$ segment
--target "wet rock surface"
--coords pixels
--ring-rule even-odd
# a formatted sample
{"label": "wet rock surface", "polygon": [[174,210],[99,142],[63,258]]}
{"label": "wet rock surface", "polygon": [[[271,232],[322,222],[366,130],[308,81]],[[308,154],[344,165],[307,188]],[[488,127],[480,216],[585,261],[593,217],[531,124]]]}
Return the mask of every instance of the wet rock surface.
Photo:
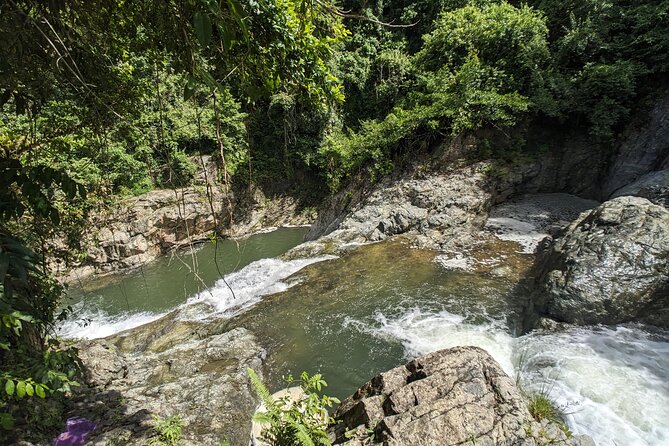
{"label": "wet rock surface", "polygon": [[546,444],[587,445],[595,444],[587,437],[570,438],[554,423],[534,421],[527,408],[527,403],[512,379],[508,377],[490,355],[477,347],[458,347],[428,354],[377,376],[344,401],[334,415],[341,423],[332,432],[337,444],[356,446],[376,444],[425,446],[474,444],[479,445],[542,445]]}
{"label": "wet rock surface", "polygon": [[635,197],[621,197],[606,202],[594,210],[583,214],[576,220],[540,254],[537,260],[534,306],[537,312],[560,321],[579,324],[614,324],[632,321],[639,321],[669,327],[669,211],[643,198]]}
{"label": "wet rock surface", "polygon": [[102,340],[85,342],[80,345],[81,358],[87,370],[87,387],[75,398],[71,412],[79,416],[85,416],[99,425],[89,444],[102,446],[110,444],[145,444],[153,434],[154,416],[162,420],[178,415],[183,421],[183,445],[217,446],[226,438],[233,445],[244,445],[248,443],[252,415],[258,402],[249,386],[246,370],[249,366],[260,374],[266,352],[257,344],[254,336],[242,327],[226,331],[222,323],[208,324],[178,321],[168,316],[144,326]]}
{"label": "wet rock surface", "polygon": [[647,115],[641,114],[645,122],[641,125],[630,125],[616,156],[610,166],[602,188],[602,194],[604,198],[622,195],[618,191],[622,188],[635,182],[645,175],[651,172],[669,168],[669,94],[665,93],[659,97],[653,108]]}

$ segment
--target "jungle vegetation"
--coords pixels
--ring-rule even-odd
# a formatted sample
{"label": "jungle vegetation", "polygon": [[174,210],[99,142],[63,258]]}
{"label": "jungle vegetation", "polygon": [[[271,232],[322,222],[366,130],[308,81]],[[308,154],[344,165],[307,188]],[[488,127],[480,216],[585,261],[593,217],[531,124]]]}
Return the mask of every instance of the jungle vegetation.
{"label": "jungle vegetation", "polygon": [[[0,0],[0,395],[0,425],[4,429],[35,427],[46,432],[61,421],[33,401],[67,394],[76,383],[79,366],[75,351],[54,338],[54,325],[68,313],[60,310],[64,287],[52,278],[45,258],[77,254],[86,214],[109,204],[117,195],[137,195],[152,189],[190,185],[195,175],[194,155],[212,155],[224,169],[225,180],[237,184],[277,185],[286,193],[305,181],[319,198],[342,188],[357,175],[376,180],[450,137],[490,130],[515,139],[517,150],[532,151],[522,136],[532,126],[551,126],[588,136],[598,151],[611,147],[637,103],[662,86],[669,67],[669,0],[338,0],[139,0]],[[68,250],[54,252],[48,241],[57,236],[66,241]],[[509,156],[496,148],[472,156]]]}

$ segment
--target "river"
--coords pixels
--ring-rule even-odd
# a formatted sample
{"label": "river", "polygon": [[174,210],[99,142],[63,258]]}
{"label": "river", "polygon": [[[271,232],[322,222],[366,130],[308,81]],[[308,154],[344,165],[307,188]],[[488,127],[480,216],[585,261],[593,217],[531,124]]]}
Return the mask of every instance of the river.
{"label": "river", "polygon": [[[280,387],[282,375],[303,371],[322,372],[329,384],[326,393],[344,398],[377,373],[396,366],[417,355],[456,345],[475,345],[486,349],[511,376],[517,376],[526,390],[547,392],[566,413],[569,426],[575,433],[591,435],[598,445],[669,445],[669,332],[636,325],[574,328],[556,332],[536,332],[516,337],[514,325],[515,281],[490,271],[450,268],[435,252],[413,249],[399,240],[361,246],[336,259],[331,256],[287,261],[276,257],[299,243],[306,229],[298,228],[257,235],[238,241],[205,246],[194,253],[199,279],[190,272],[194,261],[191,255],[156,261],[134,273],[94,282],[71,291],[75,316],[60,329],[66,337],[99,338],[155,319],[177,307],[183,319],[230,318],[231,326],[242,326],[254,332],[268,352],[269,382],[274,388]],[[511,241],[480,248],[482,254],[497,249],[496,255],[521,269],[531,263],[531,256]]]}

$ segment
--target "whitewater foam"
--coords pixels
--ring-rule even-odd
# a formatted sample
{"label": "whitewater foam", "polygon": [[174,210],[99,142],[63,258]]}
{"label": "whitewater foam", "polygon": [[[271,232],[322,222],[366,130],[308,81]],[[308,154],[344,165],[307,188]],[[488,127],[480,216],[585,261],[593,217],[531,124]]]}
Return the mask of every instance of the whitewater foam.
{"label": "whitewater foam", "polygon": [[86,311],[82,311],[78,312],[68,320],[61,325],[58,330],[58,335],[67,339],[93,339],[102,338],[149,323],[162,317],[166,313],[152,313],[148,312],[132,313],[123,313],[115,315],[111,315],[101,310],[96,312]]}
{"label": "whitewater foam", "polygon": [[455,346],[473,345],[487,350],[510,376],[519,375],[526,390],[548,393],[567,414],[568,424],[574,433],[590,435],[599,446],[627,445],[632,446],[669,444],[669,333],[650,334],[639,327],[595,328],[575,328],[564,332],[534,333],[517,338],[511,336],[503,323],[495,321],[481,325],[467,324],[464,317],[447,312],[427,312],[416,308],[393,316],[377,313],[375,325],[354,321],[348,321],[362,332],[376,336],[396,339],[402,343],[408,358]]}
{"label": "whitewater foam", "polygon": [[[213,317],[227,317],[232,316],[256,304],[265,296],[283,291],[298,283],[297,280],[285,281],[292,275],[308,265],[335,258],[335,256],[323,256],[319,257],[286,261],[278,259],[262,259],[251,263],[238,271],[228,274],[216,282],[214,286],[187,299],[185,303],[178,306],[179,318],[183,320],[204,320]],[[59,335],[65,338],[75,338],[92,339],[106,337],[153,321],[167,314],[146,312],[111,315],[102,310],[92,312],[81,309],[75,311],[74,317],[64,323],[59,329]]]}
{"label": "whitewater foam", "polygon": [[503,322],[493,321],[489,324],[477,325],[466,323],[464,317],[445,311],[434,313],[426,312],[415,307],[397,316],[388,317],[380,311],[375,315],[376,325],[371,325],[350,320],[359,330],[375,336],[386,338],[395,338],[403,344],[407,358],[413,357],[441,349],[467,345],[477,346],[486,350],[498,362],[506,372],[512,375],[515,371],[511,360],[513,339],[503,328]]}
{"label": "whitewater foam", "polygon": [[210,308],[210,312],[201,312],[193,318],[198,319],[205,319],[214,316],[230,316],[238,313],[252,306],[260,301],[262,297],[284,291],[298,283],[297,281],[285,282],[286,279],[303,268],[311,264],[335,258],[335,256],[322,256],[320,257],[299,259],[287,261],[274,258],[270,259],[263,259],[253,262],[239,271],[226,275],[224,280],[218,280],[213,287],[198,294],[188,299],[185,306],[205,304]]}
{"label": "whitewater foam", "polygon": [[570,427],[575,433],[590,435],[598,445],[652,445],[669,444],[669,338],[666,334],[658,336],[651,335],[638,327],[620,327],[613,329],[597,327],[593,328],[575,328],[566,332],[545,334],[535,333],[519,338],[516,350],[525,360],[520,373],[528,388],[532,390],[550,389],[550,395],[561,406],[566,407]]}

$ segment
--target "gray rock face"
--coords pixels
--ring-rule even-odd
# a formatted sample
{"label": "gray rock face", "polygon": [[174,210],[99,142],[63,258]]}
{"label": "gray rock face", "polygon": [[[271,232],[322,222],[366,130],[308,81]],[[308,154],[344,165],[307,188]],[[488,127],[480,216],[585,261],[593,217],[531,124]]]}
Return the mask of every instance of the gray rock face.
{"label": "gray rock face", "polygon": [[106,213],[92,216],[88,233],[83,234],[84,244],[88,246],[86,258],[81,265],[69,271],[64,265],[54,265],[54,270],[68,281],[94,274],[106,273],[127,268],[136,267],[180,247],[206,239],[216,226],[216,218],[220,222],[224,211],[222,195],[216,191],[212,197],[213,213],[205,192],[192,187],[175,190],[155,190],[140,196],[126,199]]}
{"label": "gray rock face", "polygon": [[636,196],[646,198],[655,204],[669,208],[669,168],[662,170],[649,173],[641,177],[636,181],[616,191],[611,198],[616,198],[622,196]]}
{"label": "gray rock face", "polygon": [[54,269],[67,281],[78,279],[93,274],[102,274],[129,268],[137,267],[174,250],[207,240],[212,232],[217,228],[232,237],[246,235],[273,226],[308,224],[311,217],[297,213],[297,201],[289,197],[267,198],[259,191],[245,203],[243,208],[231,198],[236,215],[230,219],[227,198],[216,185],[209,188],[212,203],[204,190],[194,187],[171,190],[155,190],[122,202],[106,215],[98,215],[93,218],[90,233],[86,235],[87,257],[81,266],[69,271],[61,265],[54,265]]}
{"label": "gray rock face", "polygon": [[669,323],[669,211],[640,197],[621,197],[606,202],[590,212],[584,213],[567,228],[538,258],[538,283],[535,306],[539,313],[561,321],[580,324],[613,324],[630,321],[643,321],[667,327]]}
{"label": "gray rock face", "polygon": [[658,170],[669,168],[669,94],[665,94],[658,100],[644,125],[639,128],[633,128],[627,132],[625,140],[621,146],[616,157],[609,170],[602,192],[602,197],[613,197],[617,190],[634,182],[647,173]]}
{"label": "gray rock face", "polygon": [[[563,444],[567,445],[588,444],[585,438],[571,439],[553,423],[537,423],[529,413],[526,402],[514,382],[486,352],[476,347],[459,347],[431,353],[416,359],[403,366],[378,375],[342,403],[334,417],[342,422],[333,434],[337,437],[336,443],[351,446],[378,444],[416,446],[441,446],[474,444],[483,446]],[[352,440],[344,432],[348,430],[357,433]],[[373,438],[368,434],[373,430]]]}
{"label": "gray rock face", "polygon": [[380,184],[366,197],[349,211],[344,218],[333,221],[314,225],[308,238],[313,238],[329,231],[334,231],[318,241],[322,244],[334,240],[348,242],[360,242],[379,241],[398,234],[411,234],[416,246],[440,249],[444,249],[467,244],[484,224],[491,201],[491,195],[485,188],[487,180],[484,170],[485,162],[427,176],[414,175],[398,180],[388,179]]}
{"label": "gray rock face", "polygon": [[265,352],[256,342],[254,336],[242,327],[225,332],[221,326],[176,321],[168,317],[101,341],[89,341],[80,346],[80,356],[87,369],[87,381],[91,387],[76,399],[76,404],[71,411],[73,415],[85,416],[97,422],[99,434],[90,442],[94,445],[123,444],[143,444],[152,435],[153,415],[164,419],[179,415],[184,421],[184,445],[217,446],[226,438],[234,445],[246,445],[251,427],[251,417],[257,404],[255,396],[249,386],[246,370],[249,366],[260,374]]}

